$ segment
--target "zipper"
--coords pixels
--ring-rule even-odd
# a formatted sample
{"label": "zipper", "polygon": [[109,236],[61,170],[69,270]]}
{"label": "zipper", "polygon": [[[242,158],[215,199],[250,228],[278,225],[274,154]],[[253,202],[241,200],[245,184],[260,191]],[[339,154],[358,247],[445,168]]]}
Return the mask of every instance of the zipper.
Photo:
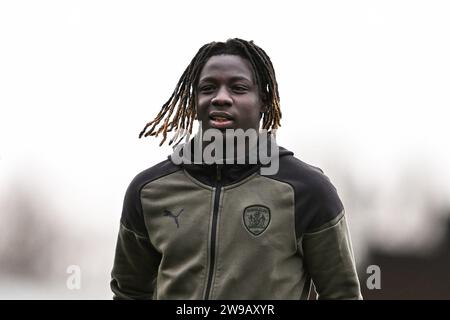
{"label": "zipper", "polygon": [[216,163],[216,183],[215,192],[213,213],[211,234],[210,243],[210,258],[208,278],[205,294],[205,300],[209,300],[209,297],[211,289],[214,271],[215,264],[216,244],[216,239],[218,216],[219,204],[221,188],[222,181],[221,180],[221,175],[222,165]]}

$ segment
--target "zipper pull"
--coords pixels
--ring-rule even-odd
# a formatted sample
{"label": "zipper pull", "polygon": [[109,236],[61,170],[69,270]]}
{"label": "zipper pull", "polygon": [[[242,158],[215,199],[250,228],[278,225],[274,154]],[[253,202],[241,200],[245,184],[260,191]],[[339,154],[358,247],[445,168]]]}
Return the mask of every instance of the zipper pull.
{"label": "zipper pull", "polygon": [[221,165],[219,164],[218,163],[216,167],[217,171],[216,169],[217,173],[217,180],[220,181],[221,181]]}

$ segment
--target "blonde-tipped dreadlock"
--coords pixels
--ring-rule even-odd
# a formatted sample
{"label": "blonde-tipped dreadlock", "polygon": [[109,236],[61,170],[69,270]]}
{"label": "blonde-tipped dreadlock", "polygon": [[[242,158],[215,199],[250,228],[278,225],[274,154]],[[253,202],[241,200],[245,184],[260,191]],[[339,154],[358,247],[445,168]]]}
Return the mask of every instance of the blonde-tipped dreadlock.
{"label": "blonde-tipped dreadlock", "polygon": [[176,130],[176,131],[169,143],[170,145],[179,138],[177,144],[187,135],[192,133],[193,122],[196,116],[196,86],[200,72],[207,61],[211,56],[223,54],[238,55],[248,60],[252,65],[255,75],[257,84],[267,106],[267,110],[264,114],[263,121],[263,129],[272,129],[275,131],[280,125],[281,114],[278,87],[273,66],[269,57],[265,51],[250,41],[235,38],[230,39],[225,42],[212,42],[201,47],[188,66],[180,78],[170,98],[162,107],[156,118],[146,124],[144,128],[139,135],[139,139],[143,136],[158,136],[161,132],[163,136],[160,146],[166,141],[167,133]]}

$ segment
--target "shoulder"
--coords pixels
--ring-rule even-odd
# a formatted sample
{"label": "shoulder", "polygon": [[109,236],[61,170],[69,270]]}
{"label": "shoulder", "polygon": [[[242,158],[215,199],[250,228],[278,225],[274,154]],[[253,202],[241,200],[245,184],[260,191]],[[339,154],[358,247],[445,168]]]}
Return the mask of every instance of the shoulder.
{"label": "shoulder", "polygon": [[143,186],[153,181],[175,172],[181,169],[180,167],[175,165],[168,159],[167,159],[155,165],[138,173],[132,180],[128,188],[129,191],[140,192]]}
{"label": "shoulder", "polygon": [[281,153],[278,173],[274,177],[295,185],[295,188],[297,188],[303,192],[307,192],[309,194],[313,194],[318,197],[323,197],[332,192],[336,192],[336,189],[322,169],[316,166],[307,163],[294,156],[292,152],[286,153]]}
{"label": "shoulder", "polygon": [[303,180],[309,184],[313,184],[314,185],[323,183],[325,176],[323,170],[320,168],[307,163],[301,160],[296,157],[291,153],[281,157],[280,160],[280,168],[281,174],[294,174],[295,178]]}
{"label": "shoulder", "polygon": [[169,160],[165,160],[147,169],[142,171],[135,176],[130,183],[126,191],[124,199],[121,220],[121,222],[124,226],[141,234],[145,234],[145,227],[143,223],[143,216],[140,195],[142,188],[147,184],[160,178],[180,170],[180,167],[176,166]]}
{"label": "shoulder", "polygon": [[278,173],[271,177],[291,185],[295,194],[295,209],[297,234],[302,234],[309,231],[318,229],[337,218],[341,215],[344,209],[336,188],[322,169],[307,163],[295,157],[292,152],[286,153],[281,152],[279,167]]}

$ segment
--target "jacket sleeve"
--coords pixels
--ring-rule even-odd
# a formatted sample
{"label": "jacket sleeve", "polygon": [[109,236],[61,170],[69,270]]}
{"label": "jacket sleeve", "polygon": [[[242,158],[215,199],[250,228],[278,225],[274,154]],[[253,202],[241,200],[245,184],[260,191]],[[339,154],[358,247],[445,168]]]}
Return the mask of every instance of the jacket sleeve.
{"label": "jacket sleeve", "polygon": [[339,215],[319,228],[313,231],[304,233],[301,243],[307,269],[310,274],[318,295],[317,299],[362,299],[359,282],[356,270],[350,236],[344,212],[343,210]]}
{"label": "jacket sleeve", "polygon": [[110,284],[114,300],[123,299],[152,299],[154,295],[157,273],[161,257],[160,253],[155,249],[150,240],[145,225],[140,198],[140,187],[135,179],[130,185],[127,190],[124,201],[118,236],[113,267],[111,274],[111,282]]}

